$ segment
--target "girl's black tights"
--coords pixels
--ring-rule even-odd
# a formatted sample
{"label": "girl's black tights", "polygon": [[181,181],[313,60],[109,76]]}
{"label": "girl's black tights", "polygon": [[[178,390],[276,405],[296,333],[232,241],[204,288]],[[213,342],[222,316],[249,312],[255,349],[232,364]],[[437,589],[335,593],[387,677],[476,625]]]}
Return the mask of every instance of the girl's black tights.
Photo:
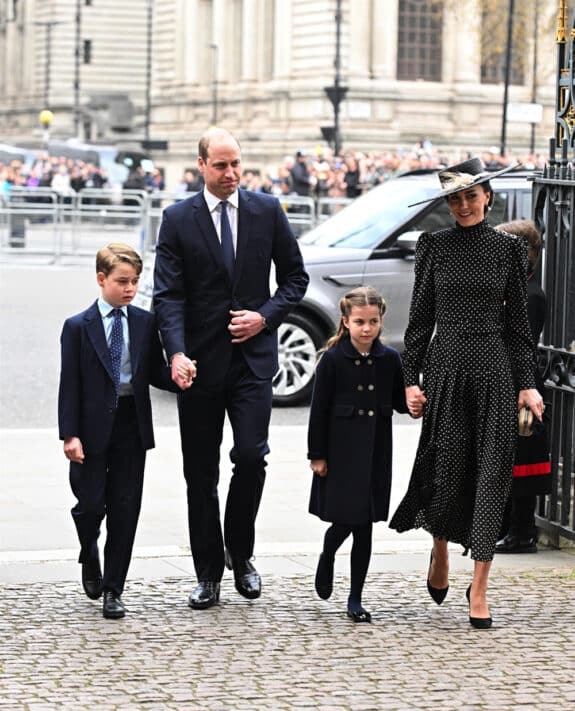
{"label": "girl's black tights", "polygon": [[334,558],[337,551],[349,535],[353,533],[353,543],[351,553],[351,577],[350,594],[348,600],[348,610],[353,611],[360,611],[362,607],[361,602],[362,592],[370,561],[372,540],[372,522],[358,526],[350,526],[333,523],[325,533],[323,553],[330,560]]}

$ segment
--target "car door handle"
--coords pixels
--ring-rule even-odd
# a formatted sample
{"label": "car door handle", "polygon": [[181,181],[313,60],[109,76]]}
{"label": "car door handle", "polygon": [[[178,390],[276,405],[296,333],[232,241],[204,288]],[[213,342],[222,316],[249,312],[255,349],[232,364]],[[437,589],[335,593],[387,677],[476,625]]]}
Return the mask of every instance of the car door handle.
{"label": "car door handle", "polygon": [[343,281],[332,276],[323,276],[322,280],[333,285],[337,287],[342,287],[344,286],[350,288],[359,287],[363,285],[361,280],[357,281],[357,276],[352,277],[353,281],[347,279]]}

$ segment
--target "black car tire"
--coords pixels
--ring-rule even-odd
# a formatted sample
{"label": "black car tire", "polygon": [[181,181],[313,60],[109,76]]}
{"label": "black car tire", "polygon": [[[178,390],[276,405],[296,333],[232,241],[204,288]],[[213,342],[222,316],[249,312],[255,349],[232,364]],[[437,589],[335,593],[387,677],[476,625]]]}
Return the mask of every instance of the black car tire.
{"label": "black car tire", "polygon": [[279,369],[273,380],[273,406],[292,406],[308,402],[312,392],[317,352],[323,345],[326,339],[318,326],[308,318],[298,313],[293,313],[281,324],[278,330],[279,358]]}

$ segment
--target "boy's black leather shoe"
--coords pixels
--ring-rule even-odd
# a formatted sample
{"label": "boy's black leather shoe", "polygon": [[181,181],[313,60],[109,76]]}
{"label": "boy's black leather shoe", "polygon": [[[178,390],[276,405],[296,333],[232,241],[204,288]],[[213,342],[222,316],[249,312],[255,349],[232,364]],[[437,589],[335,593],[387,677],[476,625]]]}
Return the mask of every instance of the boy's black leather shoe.
{"label": "boy's black leather shoe", "polygon": [[121,599],[120,595],[110,591],[104,591],[103,610],[103,617],[107,619],[119,619],[125,617],[125,607]]}
{"label": "boy's black leather shoe", "polygon": [[197,586],[190,594],[188,600],[189,607],[196,609],[206,609],[214,605],[219,601],[220,591],[220,583],[211,581],[199,581]]}
{"label": "boy's black leather shoe", "polygon": [[526,553],[537,553],[537,547],[535,538],[529,538],[523,539],[513,535],[507,534],[504,538],[497,542],[495,549],[496,552],[501,553],[519,554]]}
{"label": "boy's black leather shoe", "polygon": [[85,593],[90,599],[95,600],[100,598],[102,594],[102,583],[103,585],[102,574],[99,559],[95,558],[87,562],[82,563],[82,585]]}

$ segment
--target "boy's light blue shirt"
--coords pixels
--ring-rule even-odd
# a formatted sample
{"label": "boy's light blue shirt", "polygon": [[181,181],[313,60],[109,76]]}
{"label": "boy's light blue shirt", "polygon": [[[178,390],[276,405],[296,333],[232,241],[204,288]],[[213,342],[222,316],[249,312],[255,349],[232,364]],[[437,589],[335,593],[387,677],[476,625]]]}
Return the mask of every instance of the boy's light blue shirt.
{"label": "boy's light blue shirt", "polygon": [[[129,342],[128,313],[127,306],[123,306],[119,308],[122,313],[122,329],[123,337],[122,356],[120,374],[120,379],[119,396],[131,395],[133,392],[131,384],[131,366],[129,350]],[[104,328],[107,343],[110,344],[111,331],[113,323],[113,319],[110,315],[114,308],[100,297],[97,303]]]}

